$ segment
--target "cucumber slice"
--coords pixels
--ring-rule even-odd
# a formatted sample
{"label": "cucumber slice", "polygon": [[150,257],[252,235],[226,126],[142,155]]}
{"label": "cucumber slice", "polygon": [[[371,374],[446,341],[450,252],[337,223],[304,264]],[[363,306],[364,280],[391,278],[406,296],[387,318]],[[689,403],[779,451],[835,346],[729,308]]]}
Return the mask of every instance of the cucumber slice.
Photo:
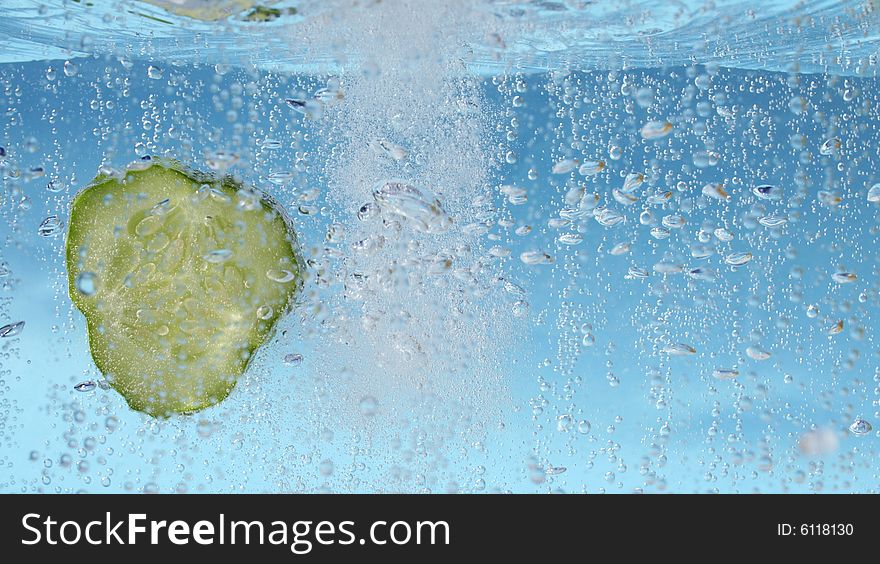
{"label": "cucumber slice", "polygon": [[258,347],[266,341],[279,317],[289,308],[303,284],[303,264],[292,228],[280,207],[263,194],[228,177],[220,179],[184,168],[178,162],[150,160],[135,163],[121,176],[100,175],[73,199],[66,249],[70,298],[86,318],[91,353],[96,365],[133,409],[158,417],[194,412],[222,401],[230,393]]}
{"label": "cucumber slice", "polygon": [[255,0],[140,0],[146,3],[154,5],[174,14],[203,21],[215,22],[229,18],[230,14],[240,13],[253,8],[259,3]]}

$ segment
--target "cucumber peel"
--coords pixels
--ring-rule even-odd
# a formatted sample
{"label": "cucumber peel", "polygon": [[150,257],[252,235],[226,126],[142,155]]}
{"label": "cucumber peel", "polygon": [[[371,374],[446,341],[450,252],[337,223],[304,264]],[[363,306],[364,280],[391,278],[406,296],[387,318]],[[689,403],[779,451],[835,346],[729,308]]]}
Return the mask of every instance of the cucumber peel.
{"label": "cucumber peel", "polygon": [[302,287],[305,270],[294,233],[283,210],[268,196],[229,177],[219,178],[189,170],[175,161],[150,159],[134,163],[122,175],[100,175],[73,200],[67,236],[66,253],[70,297],[87,321],[90,352],[100,371],[133,409],[158,417],[191,413],[220,402],[229,395],[256,351],[270,336],[277,320],[290,308]]}

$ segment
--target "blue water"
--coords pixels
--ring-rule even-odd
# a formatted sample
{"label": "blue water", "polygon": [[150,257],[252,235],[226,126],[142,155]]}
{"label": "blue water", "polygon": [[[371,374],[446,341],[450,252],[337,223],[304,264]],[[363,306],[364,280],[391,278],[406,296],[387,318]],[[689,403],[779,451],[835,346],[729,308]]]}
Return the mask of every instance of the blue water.
{"label": "blue water", "polygon": [[[878,360],[878,204],[867,201],[868,188],[880,181],[876,26],[867,3],[807,3],[820,14],[802,39],[770,34],[706,53],[623,48],[633,61],[581,59],[571,44],[553,56],[524,42],[508,62],[476,53],[468,64],[489,121],[490,169],[482,190],[490,209],[487,233],[469,240],[487,266],[486,293],[463,301],[500,320],[483,339],[500,343],[488,366],[467,346],[460,366],[444,361],[429,386],[411,388],[382,379],[389,369],[356,356],[358,335],[336,329],[360,311],[317,271],[343,272],[346,259],[326,253],[328,225],[351,224],[359,201],[343,205],[328,190],[335,151],[325,125],[291,111],[284,98],[318,89],[344,69],[238,63],[259,31],[232,23],[223,34],[245,34],[228,66],[215,67],[224,50],[180,56],[129,49],[124,60],[105,54],[106,36],[73,49],[83,14],[75,11],[64,41],[47,36],[42,24],[18,17],[29,6],[19,1],[2,25],[19,31],[0,51],[2,196],[0,324],[25,320],[21,335],[0,339],[0,492],[422,491],[441,492],[875,492],[878,486],[880,374]],[[84,319],[67,297],[63,233],[43,238],[37,228],[51,214],[67,222],[71,199],[103,166],[122,167],[146,154],[173,156],[200,168],[219,150],[239,155],[232,172],[269,192],[289,209],[313,271],[305,304],[288,314],[227,401],[194,415],[159,421],[132,411],[114,390],[75,391],[77,382],[101,379],[89,355]],[[568,191],[580,186],[626,218],[618,226],[602,227],[588,210],[560,226]],[[389,417],[380,424],[358,415],[359,375],[367,373],[369,390]],[[595,176],[550,172],[563,159],[602,160],[605,168]],[[615,201],[611,192],[632,172],[646,175],[631,207]],[[661,139],[643,140],[639,130],[651,120],[670,121],[674,131]],[[649,233],[672,214],[687,220],[662,240]],[[745,14],[748,3],[735,2],[706,17],[720,26],[725,13]],[[831,444],[821,452],[803,452],[812,428]],[[545,251],[554,263],[528,266],[519,257],[526,251]],[[781,199],[761,200],[751,189],[765,184],[779,187]],[[528,202],[513,206],[502,186],[525,188]],[[722,182],[730,200],[707,198],[702,187]],[[723,259],[734,252],[751,252],[749,263],[733,268]],[[558,11],[546,2],[546,12],[518,15],[552,23]],[[777,26],[791,26],[790,7],[780,2]],[[771,215],[788,220],[782,227],[766,228],[757,219]],[[277,171],[291,171],[290,181],[276,186],[267,177]],[[694,354],[673,356],[663,349],[680,342]],[[671,192],[666,204],[649,205],[648,195]],[[28,33],[52,47],[41,50],[23,42]],[[859,418],[874,428],[860,435],[849,428]],[[715,274],[705,281],[686,274],[697,267]],[[558,242],[564,232],[583,236],[577,245]],[[733,380],[712,377],[721,368],[739,371]],[[749,346],[771,353],[765,361],[749,357]],[[852,283],[836,283],[833,273],[856,273]],[[820,146],[835,138],[840,148],[822,156]],[[631,266],[647,270],[644,280],[626,276]],[[633,23],[625,40],[644,46]],[[728,243],[713,234],[722,226],[735,235]],[[684,271],[664,274],[653,269],[660,262]],[[609,249],[629,242],[630,252],[614,257]],[[282,361],[290,353],[303,354],[298,367]],[[828,63],[829,44],[846,60]],[[486,254],[495,246],[511,251],[505,258]],[[266,138],[281,141],[279,149],[264,148]],[[454,342],[462,336],[438,334],[437,339]],[[193,22],[192,34],[212,24]],[[839,319],[843,331],[828,334]]]}

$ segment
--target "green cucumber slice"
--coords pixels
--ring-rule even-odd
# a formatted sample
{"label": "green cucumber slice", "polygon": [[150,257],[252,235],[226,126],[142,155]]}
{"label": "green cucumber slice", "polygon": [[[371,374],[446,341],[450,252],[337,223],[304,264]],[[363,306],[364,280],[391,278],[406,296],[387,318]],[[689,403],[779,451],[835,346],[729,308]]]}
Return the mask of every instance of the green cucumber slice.
{"label": "green cucumber slice", "polygon": [[121,176],[100,175],[75,197],[70,216],[66,251],[70,299],[86,317],[91,355],[102,373],[133,409],[158,417],[194,412],[218,403],[228,396],[258,347],[268,339],[278,318],[290,307],[302,286],[304,270],[295,235],[284,212],[267,196],[228,177],[219,178],[186,169],[177,162],[152,160],[136,162]]}

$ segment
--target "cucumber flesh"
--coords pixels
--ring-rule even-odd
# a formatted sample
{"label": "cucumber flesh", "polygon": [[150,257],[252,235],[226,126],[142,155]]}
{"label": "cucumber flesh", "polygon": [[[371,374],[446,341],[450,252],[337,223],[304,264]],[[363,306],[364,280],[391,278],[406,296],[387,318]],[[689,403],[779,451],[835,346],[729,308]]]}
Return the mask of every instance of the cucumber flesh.
{"label": "cucumber flesh", "polygon": [[100,176],[74,198],[67,237],[68,282],[71,299],[86,318],[91,354],[98,368],[133,409],[159,417],[193,412],[218,403],[228,396],[258,347],[266,341],[279,317],[289,308],[303,284],[303,266],[294,234],[283,212],[268,197],[229,178],[218,179],[186,169],[173,161],[136,162],[122,177]]}

